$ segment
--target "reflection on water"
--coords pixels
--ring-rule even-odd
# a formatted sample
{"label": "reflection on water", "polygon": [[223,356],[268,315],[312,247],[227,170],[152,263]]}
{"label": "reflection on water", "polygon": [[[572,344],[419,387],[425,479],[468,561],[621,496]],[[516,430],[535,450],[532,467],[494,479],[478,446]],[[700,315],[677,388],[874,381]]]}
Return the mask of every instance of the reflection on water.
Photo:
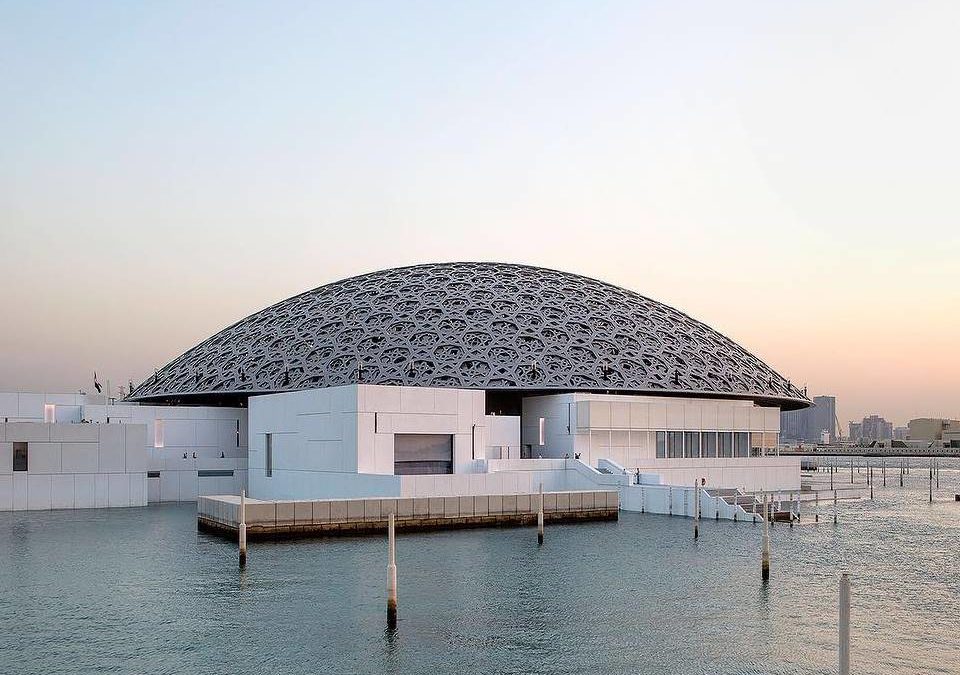
{"label": "reflection on water", "polygon": [[251,544],[247,569],[238,570],[235,544],[196,532],[193,506],[0,515],[0,673],[148,672],[167,673],[445,673],[449,672],[562,673],[835,673],[838,572],[849,569],[853,582],[853,661],[855,673],[958,673],[960,665],[957,631],[960,597],[957,562],[960,504],[952,501],[960,476],[956,461],[942,463],[937,503],[926,503],[927,474],[912,471],[905,489],[876,487],[874,502],[840,502],[840,526],[832,525],[832,503],[821,504],[821,524],[772,528],[772,581],[760,583],[759,551],[762,525],[704,520],[695,544],[690,519],[623,513],[619,522],[548,526],[544,547],[537,548],[535,528],[468,531],[401,535],[398,540],[400,622],[396,632],[385,628],[386,538],[352,538]]}

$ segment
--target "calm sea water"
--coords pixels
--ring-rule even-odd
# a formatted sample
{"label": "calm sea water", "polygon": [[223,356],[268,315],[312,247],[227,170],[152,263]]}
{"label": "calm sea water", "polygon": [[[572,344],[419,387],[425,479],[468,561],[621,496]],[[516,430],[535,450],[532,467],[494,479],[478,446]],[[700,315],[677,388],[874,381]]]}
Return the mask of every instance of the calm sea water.
{"label": "calm sea water", "polygon": [[836,673],[837,584],[840,570],[850,571],[853,583],[853,673],[960,673],[960,504],[953,501],[960,477],[955,460],[942,473],[936,504],[927,504],[927,474],[915,469],[903,490],[895,486],[897,468],[888,473],[888,489],[877,488],[874,501],[840,503],[838,528],[832,525],[832,507],[824,504],[820,524],[772,528],[773,578],[766,586],[759,580],[760,525],[705,521],[696,544],[689,519],[625,513],[618,522],[548,526],[544,548],[537,549],[535,529],[477,530],[399,536],[400,624],[395,633],[384,629],[386,538],[352,538],[251,544],[248,569],[237,570],[235,545],[195,531],[195,508],[170,506],[113,510],[0,514],[0,672],[8,673],[554,673]]}

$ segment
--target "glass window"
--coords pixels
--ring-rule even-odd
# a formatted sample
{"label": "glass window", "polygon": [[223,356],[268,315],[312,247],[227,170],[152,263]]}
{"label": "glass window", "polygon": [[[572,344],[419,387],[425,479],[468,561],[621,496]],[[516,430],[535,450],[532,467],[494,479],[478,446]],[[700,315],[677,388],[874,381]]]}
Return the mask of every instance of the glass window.
{"label": "glass window", "polygon": [[749,457],[749,433],[745,432],[736,432],[734,435],[734,441],[735,457]]}
{"label": "glass window", "polygon": [[683,432],[675,431],[671,431],[667,433],[668,456],[671,458],[683,458]]}
{"label": "glass window", "polygon": [[763,448],[764,434],[757,432],[750,434],[750,456],[755,457],[763,455]]}
{"label": "glass window", "polygon": [[666,458],[666,433],[662,431],[658,431],[656,434],[656,458]]}
{"label": "glass window", "polygon": [[155,433],[154,446],[156,448],[164,448],[164,423],[162,419],[157,419],[154,423],[154,429]]}
{"label": "glass window", "polygon": [[717,457],[717,433],[712,431],[702,433],[702,448],[703,450],[702,457]]}
{"label": "glass window", "polygon": [[20,472],[24,472],[28,471],[28,444],[25,442],[13,442],[13,471]]}
{"label": "glass window", "polygon": [[266,477],[272,477],[273,459],[272,434],[268,433],[265,436],[265,473]]}
{"label": "glass window", "polygon": [[733,442],[732,438],[733,436],[732,432],[718,432],[719,446],[719,457],[733,457]]}
{"label": "glass window", "polygon": [[56,408],[55,404],[44,404],[44,423],[56,423]]}
{"label": "glass window", "polygon": [[684,432],[684,456],[690,458],[700,458],[700,432]]}

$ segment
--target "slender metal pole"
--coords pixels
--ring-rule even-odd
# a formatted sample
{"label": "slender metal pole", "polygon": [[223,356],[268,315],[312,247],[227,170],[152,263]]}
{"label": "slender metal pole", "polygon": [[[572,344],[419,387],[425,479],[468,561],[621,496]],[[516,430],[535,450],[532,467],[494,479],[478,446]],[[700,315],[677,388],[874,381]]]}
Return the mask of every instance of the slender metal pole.
{"label": "slender metal pole", "polygon": [[698,481],[695,478],[693,489],[694,526],[694,539],[697,540],[699,536],[699,520],[700,516],[698,503],[699,499]]}
{"label": "slender metal pole", "polygon": [[544,513],[543,506],[544,502],[543,497],[543,486],[540,482],[539,491],[539,498],[537,518],[538,536],[538,545],[542,546],[544,539]]}
{"label": "slender metal pole", "polygon": [[397,598],[397,570],[395,552],[395,517],[394,513],[390,513],[388,517],[388,563],[387,596],[387,623],[389,628],[395,628],[397,624],[398,601]]}
{"label": "slender metal pole", "polygon": [[849,675],[850,671],[850,620],[851,590],[849,576],[844,572],[840,578],[839,591],[839,675]]}
{"label": "slender metal pole", "polygon": [[936,486],[937,489],[940,489],[939,472],[939,458],[936,458],[935,460]]}
{"label": "slender metal pole", "polygon": [[932,503],[933,501],[933,462],[932,457],[930,461],[929,478],[929,502]]}
{"label": "slender metal pole", "polygon": [[854,459],[851,455],[850,462],[850,481],[852,485],[854,482]]}
{"label": "slender metal pole", "polygon": [[673,512],[672,486],[668,488],[669,510],[669,515],[672,516]]}
{"label": "slender metal pole", "polygon": [[833,492],[834,514],[834,525],[838,524],[837,523],[837,505],[838,500],[837,496],[837,492],[835,489]]}
{"label": "slender metal pole", "polygon": [[905,469],[904,468],[904,460],[905,459],[901,458],[900,475],[899,481],[901,489],[902,487],[903,489],[904,473]]}
{"label": "slender metal pole", "polygon": [[718,493],[715,498],[715,520],[719,520],[719,506],[720,498],[719,493]]}
{"label": "slender metal pole", "polygon": [[819,490],[815,494],[815,522],[819,524]]}
{"label": "slender metal pole", "polygon": [[239,525],[238,529],[239,541],[239,567],[245,567],[247,558],[247,537],[245,517],[245,490],[241,490],[241,495],[239,511]]}
{"label": "slender metal pole", "polygon": [[769,524],[767,504],[766,494],[764,494],[764,526],[761,559],[761,577],[764,582],[769,581],[770,567],[770,553],[769,530]]}
{"label": "slender metal pole", "polygon": [[882,473],[882,481],[883,487],[886,487],[886,483],[885,462],[885,458],[884,458],[880,461],[882,461],[882,465],[881,469]]}
{"label": "slender metal pole", "polygon": [[834,466],[830,466],[830,489],[833,490],[834,488],[834,472],[835,467]]}

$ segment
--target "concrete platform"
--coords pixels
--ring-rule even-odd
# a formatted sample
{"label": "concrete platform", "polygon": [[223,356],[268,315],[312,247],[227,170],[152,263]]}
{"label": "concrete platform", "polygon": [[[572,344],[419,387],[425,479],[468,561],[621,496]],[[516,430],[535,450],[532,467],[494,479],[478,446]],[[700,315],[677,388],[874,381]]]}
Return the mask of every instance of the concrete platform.
{"label": "concrete platform", "polygon": [[[388,514],[394,512],[397,530],[424,530],[535,525],[537,516],[538,493],[502,495],[291,501],[246,500],[247,539],[284,538],[360,534],[386,531]],[[619,512],[619,492],[612,491],[577,491],[544,493],[544,517],[546,522],[617,520]],[[231,537],[238,536],[240,496],[233,495],[199,496],[197,508],[198,528]]]}

